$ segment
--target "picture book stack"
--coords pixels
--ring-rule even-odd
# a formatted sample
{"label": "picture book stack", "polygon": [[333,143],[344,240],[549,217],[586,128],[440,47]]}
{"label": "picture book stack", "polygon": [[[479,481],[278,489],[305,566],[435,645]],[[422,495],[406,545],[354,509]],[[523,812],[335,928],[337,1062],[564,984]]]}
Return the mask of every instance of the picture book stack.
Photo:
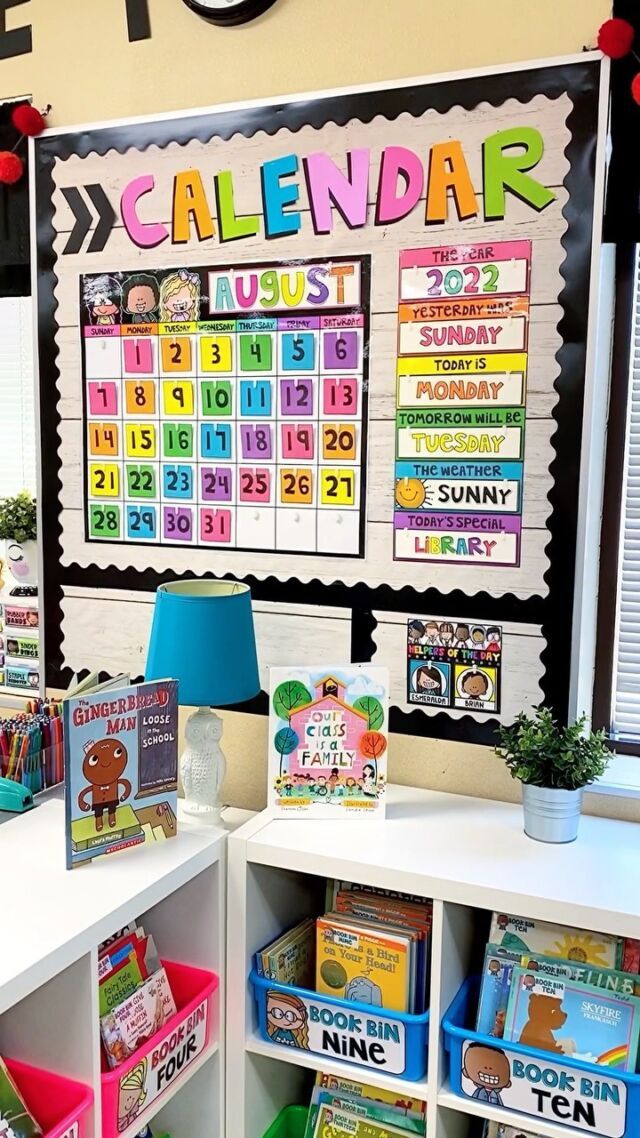
{"label": "picture book stack", "polygon": [[43,1132],[40,1126],[33,1116],[17,1084],[3,1060],[0,1057],[0,1133],[7,1138],[39,1138]]}
{"label": "picture book stack", "polygon": [[314,989],[318,993],[389,1010],[419,1014],[427,1009],[432,917],[432,901],[395,892],[375,889],[332,880],[327,888],[327,911],[320,918],[304,920],[255,955],[257,974],[282,984]]}
{"label": "picture book stack", "polygon": [[582,930],[494,912],[484,962],[476,1026],[478,1032],[589,1062],[633,1072],[637,1069],[640,1032],[640,941]]}
{"label": "picture book stack", "polygon": [[158,957],[152,937],[146,935],[142,926],[133,924],[121,930],[117,936],[100,947],[98,964],[100,1028],[105,1055],[110,1069],[119,1066],[155,1034],[177,1010],[166,973]]}
{"label": "picture book stack", "polygon": [[317,1072],[304,1138],[342,1138],[345,1134],[357,1138],[389,1138],[396,1135],[413,1135],[424,1136],[426,1132],[426,1102],[345,1078]]}
{"label": "picture book stack", "polygon": [[100,684],[94,674],[63,699],[67,869],[71,869],[102,854],[109,854],[134,846],[161,841],[176,835],[177,830],[178,716],[177,682],[170,679],[131,685],[125,675]]}

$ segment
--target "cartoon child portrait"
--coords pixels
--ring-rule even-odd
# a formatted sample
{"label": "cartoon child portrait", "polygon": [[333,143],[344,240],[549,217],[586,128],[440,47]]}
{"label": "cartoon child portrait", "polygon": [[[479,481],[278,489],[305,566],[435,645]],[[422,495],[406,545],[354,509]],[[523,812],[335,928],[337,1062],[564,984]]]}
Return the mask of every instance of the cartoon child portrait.
{"label": "cartoon child portrait", "polygon": [[410,643],[420,643],[425,635],[425,626],[422,621],[415,619],[408,622],[408,638]]}
{"label": "cartoon child portrait", "polygon": [[455,641],[457,647],[468,647],[471,645],[470,634],[470,630],[468,624],[460,623],[456,626],[455,633]]}
{"label": "cartoon child portrait", "polygon": [[471,638],[473,646],[477,648],[481,648],[484,647],[485,639],[485,629],[481,626],[473,626],[471,630]]}
{"label": "cartoon child portrait", "polygon": [[101,831],[104,825],[103,816],[107,812],[109,828],[116,826],[116,810],[119,802],[124,802],[131,792],[131,784],[129,780],[121,777],[128,761],[127,749],[121,741],[116,738],[87,742],[84,747],[85,755],[82,768],[83,774],[89,785],[83,788],[78,795],[78,806],[84,812],[88,812],[92,809],[94,813],[96,830]]}
{"label": "cartoon child portrait", "polygon": [[362,772],[361,788],[364,795],[372,797],[377,797],[377,786],[376,771],[374,765],[370,763],[366,763],[363,767]]}
{"label": "cartoon child portrait", "polygon": [[426,643],[431,644],[437,644],[439,639],[439,625],[434,621],[428,621],[426,625]]}
{"label": "cartoon child portrait", "polygon": [[120,1082],[118,1105],[118,1130],[122,1131],[126,1129],[139,1113],[146,1099],[146,1082],[147,1060],[142,1058]]}
{"label": "cartoon child portrait", "polygon": [[497,652],[501,651],[502,630],[496,626],[491,626],[487,628],[487,644],[486,646],[488,651]]}
{"label": "cartoon child portrait", "polygon": [[92,324],[99,326],[111,326],[119,322],[121,291],[119,282],[105,273],[96,277],[83,279],[83,299],[88,308]]}
{"label": "cartoon child portrait", "polygon": [[197,320],[199,315],[200,285],[199,276],[195,273],[191,273],[185,270],[181,270],[170,274],[162,280],[159,294],[160,320],[170,322],[185,322]]}
{"label": "cartoon child portrait", "polygon": [[452,623],[448,622],[441,622],[439,629],[440,641],[443,646],[451,644],[454,638],[454,628]]}
{"label": "cartoon child portrait", "polygon": [[267,994],[267,1031],[272,1041],[286,1045],[303,1049],[308,1049],[308,1012],[303,1002],[297,996],[270,990]]}
{"label": "cartoon child portrait", "polygon": [[471,699],[482,700],[490,698],[491,683],[487,675],[484,672],[471,669],[464,672],[459,682],[460,692],[464,695]]}
{"label": "cartoon child portrait", "polygon": [[501,1091],[511,1087],[511,1073],[509,1059],[501,1049],[478,1043],[469,1043],[464,1056],[462,1075],[474,1084],[475,1089],[471,1098],[494,1105],[503,1106]]}
{"label": "cartoon child portrait", "polygon": [[414,691],[421,693],[427,693],[440,696],[444,694],[446,684],[444,675],[438,668],[433,665],[422,665],[415,670],[411,678],[411,685]]}
{"label": "cartoon child portrait", "polygon": [[122,294],[122,303],[123,309],[130,317],[130,323],[141,324],[150,322],[159,300],[159,287],[155,278],[148,274],[141,273],[130,277],[124,282]]}

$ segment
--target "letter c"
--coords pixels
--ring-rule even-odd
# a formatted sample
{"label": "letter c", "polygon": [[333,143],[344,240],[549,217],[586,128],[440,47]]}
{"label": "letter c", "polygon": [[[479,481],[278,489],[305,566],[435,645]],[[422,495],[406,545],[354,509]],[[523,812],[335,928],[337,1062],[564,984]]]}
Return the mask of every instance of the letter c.
{"label": "letter c", "polygon": [[124,226],[130,238],[138,247],[149,248],[157,246],[167,239],[170,231],[161,223],[157,222],[146,223],[139,220],[136,208],[140,198],[154,189],[155,180],[152,174],[144,174],[132,180],[125,188],[122,194],[120,208]]}

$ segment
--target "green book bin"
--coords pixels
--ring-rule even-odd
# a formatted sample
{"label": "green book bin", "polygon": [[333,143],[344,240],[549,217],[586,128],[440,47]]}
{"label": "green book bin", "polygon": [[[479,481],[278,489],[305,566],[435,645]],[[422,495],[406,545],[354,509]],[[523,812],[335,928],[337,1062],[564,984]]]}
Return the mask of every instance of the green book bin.
{"label": "green book bin", "polygon": [[303,1138],[308,1116],[308,1108],[300,1106],[289,1106],[283,1109],[262,1138]]}

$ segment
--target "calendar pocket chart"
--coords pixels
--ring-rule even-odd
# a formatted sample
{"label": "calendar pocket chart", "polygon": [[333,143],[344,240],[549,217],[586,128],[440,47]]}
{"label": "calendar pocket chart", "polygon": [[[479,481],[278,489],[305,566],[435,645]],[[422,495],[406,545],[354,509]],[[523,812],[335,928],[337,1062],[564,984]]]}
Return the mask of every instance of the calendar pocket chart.
{"label": "calendar pocket chart", "polygon": [[[80,280],[85,426],[85,527],[88,541],[189,546],[359,557],[364,556],[369,293],[368,257],[294,264],[265,263],[212,269],[86,274]],[[268,314],[254,307],[268,299]]]}

